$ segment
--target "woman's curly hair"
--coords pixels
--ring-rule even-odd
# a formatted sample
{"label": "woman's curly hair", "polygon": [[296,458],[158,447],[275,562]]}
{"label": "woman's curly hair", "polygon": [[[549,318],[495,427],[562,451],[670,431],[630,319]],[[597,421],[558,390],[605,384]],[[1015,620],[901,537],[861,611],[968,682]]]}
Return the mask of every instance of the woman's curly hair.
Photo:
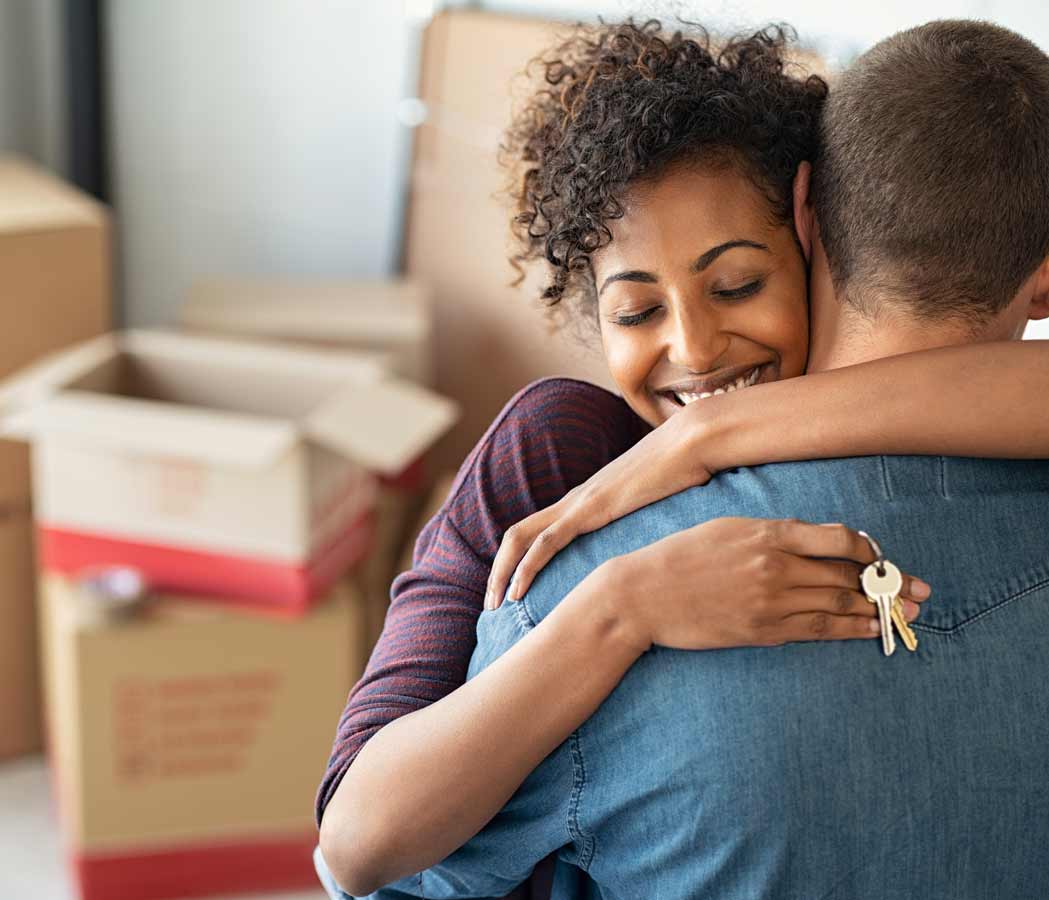
{"label": "woman's curly hair", "polygon": [[657,19],[639,24],[630,20],[614,25],[578,26],[572,35],[529,65],[540,69],[542,84],[513,119],[501,149],[503,162],[510,167],[516,249],[511,258],[521,283],[526,263],[544,258],[550,266],[550,280],[541,295],[547,307],[556,307],[565,297],[596,300],[590,256],[611,241],[610,221],[623,216],[622,194],[633,181],[658,177],[672,163],[689,160],[712,164],[736,163],[764,193],[775,217],[789,223],[792,212],[792,180],[800,162],[815,156],[820,115],[828,90],[826,82],[814,75],[793,75],[787,52],[796,35],[786,26],[771,26],[747,36],[733,38],[715,48],[708,32],[697,26],[667,35]]}

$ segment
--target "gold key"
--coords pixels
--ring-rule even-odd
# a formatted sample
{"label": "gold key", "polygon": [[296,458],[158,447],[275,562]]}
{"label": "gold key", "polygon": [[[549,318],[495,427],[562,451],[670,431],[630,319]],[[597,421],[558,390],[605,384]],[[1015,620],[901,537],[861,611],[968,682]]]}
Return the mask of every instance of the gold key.
{"label": "gold key", "polygon": [[916,651],[918,645],[918,641],[914,632],[905,618],[902,600],[898,596],[892,606],[892,619],[901,637],[904,644],[908,651],[912,652]]}

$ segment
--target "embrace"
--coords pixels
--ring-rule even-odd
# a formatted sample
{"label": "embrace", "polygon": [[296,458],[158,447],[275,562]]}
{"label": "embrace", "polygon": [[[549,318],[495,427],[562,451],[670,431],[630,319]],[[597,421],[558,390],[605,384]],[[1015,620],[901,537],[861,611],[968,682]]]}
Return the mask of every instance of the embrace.
{"label": "embrace", "polygon": [[[581,28],[539,60],[544,80],[512,123],[505,145],[514,177],[516,264],[546,266],[545,303],[593,322],[620,395],[569,379],[542,380],[514,397],[464,463],[446,504],[419,537],[412,570],[397,578],[384,632],[345,709],[318,802],[318,871],[332,897],[486,897],[768,900],[1017,900],[1049,897],[1049,510],[1049,347],[1019,340],[1029,319],[1049,317],[1049,58],[1026,38],[986,22],[938,21],[885,38],[828,85],[791,64],[791,34],[776,27],[716,44],[703,32],[630,22]],[[879,612],[859,583],[875,554],[868,532],[901,571],[898,635],[912,628],[918,644],[883,653]]]}

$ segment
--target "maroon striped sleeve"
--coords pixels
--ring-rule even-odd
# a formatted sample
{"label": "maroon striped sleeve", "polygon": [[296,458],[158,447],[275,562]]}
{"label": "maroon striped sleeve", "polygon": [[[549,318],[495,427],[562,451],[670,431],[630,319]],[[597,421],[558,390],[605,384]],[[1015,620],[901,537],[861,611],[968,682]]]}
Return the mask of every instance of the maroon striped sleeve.
{"label": "maroon striped sleeve", "polygon": [[475,641],[475,630],[491,565],[505,529],[530,514],[553,503],[634,444],[648,429],[621,398],[591,384],[559,377],[536,382],[518,393],[507,405],[462,465],[445,505],[425,527],[416,544],[412,569],[395,579],[384,629],[360,681],[352,690],[339,722],[332,753],[315,802],[318,824],[343,775],[368,739],[389,722],[442,698],[464,682]]}

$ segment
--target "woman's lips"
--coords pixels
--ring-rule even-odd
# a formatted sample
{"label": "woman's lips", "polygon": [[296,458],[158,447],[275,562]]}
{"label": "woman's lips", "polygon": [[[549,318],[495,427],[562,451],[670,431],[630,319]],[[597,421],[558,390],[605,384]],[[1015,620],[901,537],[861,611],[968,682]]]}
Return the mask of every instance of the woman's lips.
{"label": "woman's lips", "polygon": [[763,363],[744,370],[739,374],[731,378],[708,378],[700,382],[679,384],[670,389],[663,388],[655,392],[657,396],[679,408],[694,402],[712,397],[737,391],[761,382],[771,373],[773,367],[771,363]]}

